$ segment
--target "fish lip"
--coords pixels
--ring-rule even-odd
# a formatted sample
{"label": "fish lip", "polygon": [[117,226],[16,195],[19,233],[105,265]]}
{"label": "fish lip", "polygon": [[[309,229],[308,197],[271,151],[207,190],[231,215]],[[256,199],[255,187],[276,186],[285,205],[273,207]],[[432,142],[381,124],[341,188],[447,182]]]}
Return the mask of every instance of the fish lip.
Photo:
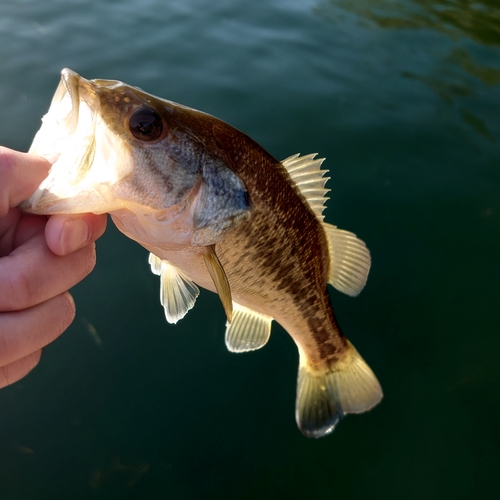
{"label": "fish lip", "polygon": [[[76,213],[75,210],[69,211],[67,207],[61,208],[57,202],[67,202],[67,196],[63,196],[65,192],[59,191],[57,195],[52,191],[57,177],[63,177],[68,186],[76,185],[79,167],[70,171],[64,166],[67,160],[61,166],[59,159],[70,150],[65,146],[72,143],[74,135],[78,133],[80,119],[86,115],[82,106],[84,102],[90,108],[95,105],[96,89],[92,81],[87,80],[74,71],[65,67],[61,72],[60,81],[48,111],[42,120],[42,126],[35,136],[29,152],[43,156],[51,163],[52,167],[47,177],[30,197],[20,205],[21,210],[33,213]],[[43,146],[54,128],[56,133],[54,141],[50,149],[45,150]],[[61,108],[66,110],[63,115],[58,115],[56,110],[63,102],[67,103]],[[53,118],[48,121],[49,126],[45,120],[48,115]],[[92,118],[92,126],[96,122]]]}
{"label": "fish lip", "polygon": [[70,97],[72,105],[70,126],[69,127],[69,135],[73,134],[78,124],[79,114],[80,92],[80,81],[83,79],[75,72],[68,68],[64,68],[61,72],[61,81]]}

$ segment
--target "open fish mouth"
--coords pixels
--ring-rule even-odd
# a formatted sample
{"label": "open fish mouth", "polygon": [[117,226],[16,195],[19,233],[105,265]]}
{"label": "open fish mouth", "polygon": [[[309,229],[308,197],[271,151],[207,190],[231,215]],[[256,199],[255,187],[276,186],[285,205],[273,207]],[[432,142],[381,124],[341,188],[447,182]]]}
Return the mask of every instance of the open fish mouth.
{"label": "open fish mouth", "polygon": [[[62,213],[77,213],[86,212],[103,213],[110,210],[109,200],[106,200],[106,185],[115,180],[110,169],[97,169],[93,167],[96,162],[96,132],[101,122],[100,111],[100,101],[98,88],[94,82],[84,79],[74,71],[64,68],[61,73],[61,79],[53,98],[48,112],[42,119],[42,124],[28,152],[45,158],[53,165],[48,176],[30,198],[20,206],[24,211],[47,214]],[[109,140],[108,134],[103,133],[101,139],[101,150],[103,141]],[[99,160],[103,160],[101,151],[100,156]]]}
{"label": "open fish mouth", "polygon": [[193,132],[193,127],[200,127],[204,131],[214,119],[196,111],[156,97],[116,80],[86,80],[71,70],[64,69],[48,112],[44,117],[29,152],[47,158],[52,164],[49,174],[32,196],[20,205],[21,210],[37,214],[110,213],[118,222],[122,231],[143,241],[159,241],[172,247],[182,245],[206,246],[214,244],[230,228],[240,223],[250,215],[252,207],[244,182],[225,162],[218,153],[208,154],[202,135]]}

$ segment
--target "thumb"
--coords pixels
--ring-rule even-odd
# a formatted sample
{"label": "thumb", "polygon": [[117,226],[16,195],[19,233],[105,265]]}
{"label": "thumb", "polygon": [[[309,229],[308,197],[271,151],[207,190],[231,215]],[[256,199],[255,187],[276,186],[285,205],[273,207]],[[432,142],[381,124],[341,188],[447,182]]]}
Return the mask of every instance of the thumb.
{"label": "thumb", "polygon": [[48,161],[41,157],[16,151],[0,146],[0,218],[4,217],[8,212],[10,208],[15,207],[28,198],[32,194],[47,175],[50,169],[51,165]]}

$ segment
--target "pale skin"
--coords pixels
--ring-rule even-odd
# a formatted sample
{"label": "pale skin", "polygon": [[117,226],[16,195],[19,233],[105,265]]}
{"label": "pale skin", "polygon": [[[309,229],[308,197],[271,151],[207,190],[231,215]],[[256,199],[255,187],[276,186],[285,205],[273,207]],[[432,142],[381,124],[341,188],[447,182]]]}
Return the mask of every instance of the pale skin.
{"label": "pale skin", "polygon": [[79,215],[56,215],[49,217],[21,213],[16,207],[31,195],[48,173],[50,165],[44,158],[11,150],[0,146],[0,388],[16,382],[30,372],[39,362],[43,348],[63,333],[75,318],[75,304],[68,290],[90,273],[95,265],[95,240],[104,233],[106,226],[106,215],[83,214]]}

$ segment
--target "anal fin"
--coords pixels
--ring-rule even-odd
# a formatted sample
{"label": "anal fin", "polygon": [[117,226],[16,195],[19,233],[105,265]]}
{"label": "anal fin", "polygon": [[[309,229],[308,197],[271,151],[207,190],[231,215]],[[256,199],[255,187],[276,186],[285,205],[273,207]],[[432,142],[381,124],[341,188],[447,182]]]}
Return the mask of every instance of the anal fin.
{"label": "anal fin", "polygon": [[174,324],[185,316],[188,311],[193,307],[199,294],[199,289],[195,283],[187,278],[181,271],[170,264],[166,261],[162,260],[152,253],[150,253],[149,260],[152,272],[160,276],[160,301],[164,308],[167,321]]}
{"label": "anal fin", "polygon": [[301,351],[297,390],[296,409],[296,421],[302,433],[309,437],[322,437],[332,432],[338,422],[347,413],[361,413],[369,410],[378,404],[383,396],[381,387],[374,373],[352,345],[348,341],[348,349],[344,357],[324,371],[313,370],[308,364],[305,356]]}
{"label": "anal fin", "polygon": [[369,251],[363,241],[358,238],[353,233],[343,230],[341,230],[330,224],[323,223],[328,242],[330,257],[330,273],[328,282],[338,290],[350,296],[355,296],[359,294],[364,287],[366,283],[371,264],[371,259]]}
{"label": "anal fin", "polygon": [[229,351],[237,353],[252,351],[261,348],[266,344],[270,337],[272,318],[256,312],[241,305],[233,301],[233,311],[232,322],[226,324],[225,341]]}

